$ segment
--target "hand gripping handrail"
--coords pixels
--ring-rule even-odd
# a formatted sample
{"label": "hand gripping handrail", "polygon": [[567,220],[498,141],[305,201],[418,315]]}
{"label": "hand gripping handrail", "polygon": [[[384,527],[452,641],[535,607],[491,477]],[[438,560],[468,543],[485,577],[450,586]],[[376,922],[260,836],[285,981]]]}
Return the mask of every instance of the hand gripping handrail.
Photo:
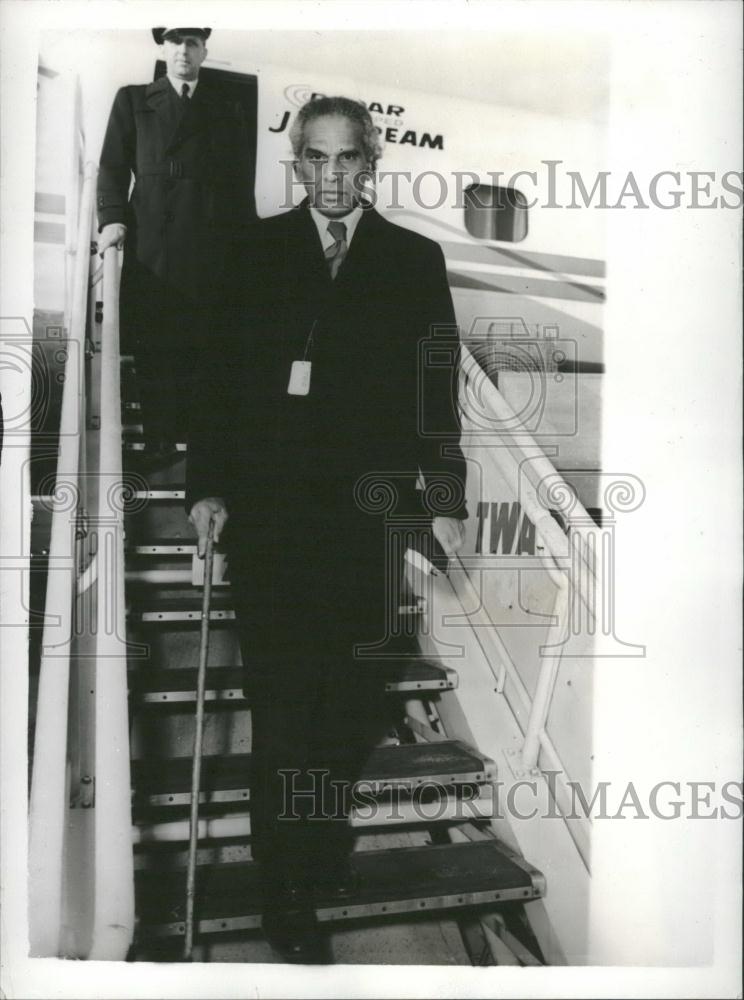
{"label": "hand gripping handrail", "polygon": [[94,204],[94,166],[88,163],[84,175],[79,218],[67,354],[64,373],[56,483],[52,499],[52,519],[35,732],[29,820],[29,913],[30,955],[37,956],[59,955],[61,927],[66,814],[68,809],[67,760],[68,704],[75,584],[75,519],[78,507],[80,446],[79,403],[84,390],[83,367],[89,264],[89,246]]}

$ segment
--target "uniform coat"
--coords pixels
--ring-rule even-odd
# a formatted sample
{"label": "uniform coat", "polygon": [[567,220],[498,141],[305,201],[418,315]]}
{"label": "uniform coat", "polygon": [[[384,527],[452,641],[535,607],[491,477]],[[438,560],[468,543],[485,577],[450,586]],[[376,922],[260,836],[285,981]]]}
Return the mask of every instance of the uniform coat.
{"label": "uniform coat", "polygon": [[120,314],[123,349],[135,353],[147,436],[155,439],[184,440],[188,416],[187,401],[193,396],[193,374],[211,330],[211,309],[218,276],[224,273],[227,251],[237,234],[254,219],[249,166],[249,137],[240,105],[225,99],[215,85],[200,81],[192,97],[184,105],[166,76],[151,84],[121,87],[113,103],[101,154],[97,192],[99,226],[123,222],[127,227],[121,285]]}
{"label": "uniform coat", "polygon": [[[352,782],[380,716],[379,684],[369,660],[384,653],[399,601],[404,547],[390,527],[406,527],[417,539],[429,537],[432,512],[465,518],[465,464],[459,446],[459,425],[453,393],[457,335],[442,253],[438,245],[365,210],[337,277],[332,281],[307,204],[258,224],[247,253],[236,253],[230,284],[245,289],[245,299],[227,312],[221,358],[215,358],[203,393],[211,401],[188,444],[187,507],[205,496],[224,496],[230,515],[226,539],[243,640],[243,657],[254,678],[254,753],[259,771],[252,794],[258,828],[269,823],[266,842],[285,856],[312,858],[308,833],[326,851],[329,841],[318,823],[308,829],[300,850],[297,824],[274,825],[281,798],[276,769],[325,766]],[[292,361],[311,360],[311,387],[307,397],[287,394]],[[427,486],[424,495],[415,488],[420,470]]]}
{"label": "uniform coat", "polygon": [[[215,87],[201,81],[185,107],[166,76],[150,84],[126,86],[118,90],[110,115],[101,154],[97,192],[99,227],[118,222],[127,225],[124,279],[130,279],[143,270],[195,301],[212,288],[214,277],[222,271],[226,249],[240,227],[253,220],[247,161],[249,147],[246,127],[240,107],[224,99]],[[132,175],[135,183],[129,195]]]}

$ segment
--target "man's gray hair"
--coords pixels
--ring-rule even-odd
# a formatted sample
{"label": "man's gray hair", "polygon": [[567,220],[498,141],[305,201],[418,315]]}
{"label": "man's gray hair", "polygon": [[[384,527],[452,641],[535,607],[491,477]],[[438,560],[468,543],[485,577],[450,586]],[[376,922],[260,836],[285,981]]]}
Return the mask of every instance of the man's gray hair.
{"label": "man's gray hair", "polygon": [[357,125],[360,131],[362,150],[365,159],[373,169],[382,154],[382,145],[379,132],[373,122],[369,111],[361,102],[340,96],[314,98],[299,108],[289,132],[289,136],[295,158],[299,160],[303,147],[305,126],[308,122],[321,117],[336,115],[344,117]]}

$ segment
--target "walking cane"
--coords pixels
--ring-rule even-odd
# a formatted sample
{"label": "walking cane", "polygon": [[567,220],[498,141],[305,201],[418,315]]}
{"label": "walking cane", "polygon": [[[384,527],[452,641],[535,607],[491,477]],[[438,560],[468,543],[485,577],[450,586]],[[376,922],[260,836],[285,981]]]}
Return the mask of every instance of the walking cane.
{"label": "walking cane", "polygon": [[190,961],[192,957],[194,925],[194,909],[198,820],[203,733],[205,684],[209,642],[209,627],[212,579],[214,522],[211,518],[206,544],[201,621],[200,650],[197,681],[195,729],[192,769],[190,812],[190,830],[187,873],[184,959]]}

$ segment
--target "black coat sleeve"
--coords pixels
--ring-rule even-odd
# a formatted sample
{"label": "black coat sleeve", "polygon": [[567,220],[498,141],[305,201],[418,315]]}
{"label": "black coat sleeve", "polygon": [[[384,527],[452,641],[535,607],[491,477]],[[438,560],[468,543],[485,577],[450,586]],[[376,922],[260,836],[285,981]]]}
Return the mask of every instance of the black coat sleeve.
{"label": "black coat sleeve", "polygon": [[198,375],[196,397],[191,408],[188,421],[185,506],[188,512],[195,502],[210,496],[222,497],[231,511],[234,496],[243,490],[245,471],[242,455],[245,447],[246,375],[249,347],[246,336],[256,323],[256,289],[261,287],[256,278],[257,267],[256,238],[253,229],[248,234],[231,241],[228,264],[220,278],[219,306],[212,307],[209,344],[202,357]]}
{"label": "black coat sleeve", "polygon": [[129,88],[124,86],[117,92],[109,118],[101,153],[97,187],[97,202],[99,231],[109,223],[127,223],[127,205],[131,178],[136,162],[136,129]]}
{"label": "black coat sleeve", "polygon": [[459,443],[461,433],[458,398],[459,338],[452,300],[448,284],[443,253],[437,244],[429,242],[427,257],[420,271],[420,329],[422,336],[419,347],[418,440],[421,470],[425,485],[422,498],[425,509],[433,516],[446,516],[465,520],[468,515],[465,499],[466,463]]}
{"label": "black coat sleeve", "polygon": [[235,232],[244,233],[257,222],[258,218],[256,209],[254,189],[255,179],[255,150],[251,140],[250,131],[242,105],[238,104],[236,111],[237,123],[236,127],[237,143],[236,155],[239,165],[239,175],[241,182],[236,187],[234,194],[236,201],[236,208],[234,226]]}
{"label": "black coat sleeve", "polygon": [[240,365],[234,357],[231,332],[238,324],[240,312],[227,305],[214,313],[215,327],[209,350],[204,352],[198,375],[198,389],[190,410],[188,423],[185,506],[187,511],[198,501],[207,497],[222,497],[230,510],[232,496],[237,486],[236,475],[236,459],[239,447],[238,430],[238,415],[240,411]]}

